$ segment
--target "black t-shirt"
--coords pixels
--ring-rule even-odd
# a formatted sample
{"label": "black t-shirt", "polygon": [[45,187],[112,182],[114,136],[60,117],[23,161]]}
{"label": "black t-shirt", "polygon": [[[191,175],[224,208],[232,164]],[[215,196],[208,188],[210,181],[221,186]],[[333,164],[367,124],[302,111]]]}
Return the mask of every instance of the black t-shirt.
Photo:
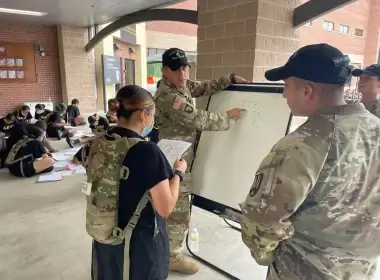
{"label": "black t-shirt", "polygon": [[17,121],[29,120],[33,119],[33,117],[29,111],[28,113],[25,117],[21,112],[21,110],[16,110],[13,114],[16,118]]}
{"label": "black t-shirt", "polygon": [[34,160],[42,157],[42,155],[46,154],[46,150],[42,142],[38,140],[31,140],[24,146],[20,148],[16,155],[15,159],[19,159],[20,158],[28,155],[32,155],[32,159]]}
{"label": "black t-shirt", "polygon": [[46,119],[51,112],[50,110],[46,109],[45,108],[43,112],[39,114],[35,113],[35,117],[34,118],[39,121],[42,120],[46,120]]}
{"label": "black t-shirt", "polygon": [[4,133],[7,137],[8,136],[10,135],[12,130],[16,123],[17,122],[13,122],[9,124],[5,122],[5,118],[1,118],[0,121],[0,132]]}
{"label": "black t-shirt", "polygon": [[[119,190],[119,207],[118,211],[119,227],[123,229],[126,227],[144,193],[148,191],[162,181],[173,177],[173,171],[171,166],[164,155],[156,144],[152,142],[145,141],[138,143],[129,150],[123,162],[124,166],[128,167],[130,173],[128,179],[120,181]],[[169,260],[169,242],[166,229],[166,224],[165,219],[155,212],[150,202],[149,202],[142,212],[139,220],[133,232],[130,246],[131,270],[132,279],[166,279]],[[119,127],[110,128],[110,133],[115,133],[123,137],[143,138],[135,132]],[[159,231],[156,237],[154,234],[155,221],[156,216]],[[154,275],[161,275],[157,278],[148,278]],[[141,268],[142,263],[145,267],[142,272]]]}
{"label": "black t-shirt", "polygon": [[101,116],[99,116],[98,123],[95,127],[95,125],[89,125],[90,129],[99,131],[100,132],[105,131],[109,128],[109,124],[106,118],[105,118]]}
{"label": "black t-shirt", "polygon": [[78,107],[74,105],[69,105],[67,108],[67,112],[66,110],[67,115],[67,119],[68,123],[70,123],[76,118],[79,116],[80,116],[80,111]]}
{"label": "black t-shirt", "polygon": [[48,125],[49,126],[54,123],[61,123],[61,114],[59,112],[55,111],[53,111],[53,112],[46,120],[46,121]]}

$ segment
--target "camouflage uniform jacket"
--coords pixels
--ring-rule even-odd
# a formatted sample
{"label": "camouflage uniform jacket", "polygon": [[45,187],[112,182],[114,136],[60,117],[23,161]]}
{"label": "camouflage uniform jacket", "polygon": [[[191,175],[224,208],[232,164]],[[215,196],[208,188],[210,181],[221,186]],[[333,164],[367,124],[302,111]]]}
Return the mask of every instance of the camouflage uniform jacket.
{"label": "camouflage uniform jacket", "polygon": [[[230,121],[227,112],[210,112],[196,108],[192,98],[210,95],[228,87],[231,83],[229,77],[223,77],[218,80],[203,81],[199,82],[188,80],[187,87],[176,87],[172,85],[163,77],[155,95],[156,105],[156,110],[155,125],[159,132],[159,139],[170,139],[186,141],[193,143],[196,135],[196,131],[221,131],[228,130],[230,126]],[[193,148],[191,147],[186,152],[184,156],[185,160],[190,164],[193,158]]]}
{"label": "camouflage uniform jacket", "polygon": [[318,111],[296,130],[283,138],[274,146],[269,154],[262,162],[256,174],[255,180],[246,199],[241,205],[243,215],[242,226],[242,240],[250,250],[254,259],[261,265],[270,265],[270,280],[344,280],[348,279],[357,280],[371,279],[380,250],[380,120],[368,112],[361,103],[348,105],[327,107]]}
{"label": "camouflage uniform jacket", "polygon": [[377,99],[377,100],[370,102],[363,102],[364,105],[367,110],[371,112],[371,113],[379,118],[380,118],[380,99]]}

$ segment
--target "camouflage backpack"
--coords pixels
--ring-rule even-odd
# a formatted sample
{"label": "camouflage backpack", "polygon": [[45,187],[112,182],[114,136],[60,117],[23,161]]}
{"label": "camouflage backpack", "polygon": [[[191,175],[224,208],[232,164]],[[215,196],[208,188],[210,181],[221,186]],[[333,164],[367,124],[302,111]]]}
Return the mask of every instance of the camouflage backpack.
{"label": "camouflage backpack", "polygon": [[145,140],[138,138],[128,138],[113,134],[112,135],[98,133],[82,151],[83,164],[87,171],[87,183],[91,190],[86,197],[87,201],[86,218],[86,230],[89,235],[97,241],[101,243],[115,245],[120,244],[125,240],[125,247],[128,248],[132,232],[140,217],[141,212],[150,200],[150,195],[148,191],[144,194],[126,228],[122,229],[118,227],[118,205],[119,185],[120,179],[127,179],[129,175],[129,169],[122,164],[125,157],[130,149],[139,142]]}
{"label": "camouflage backpack", "polygon": [[8,166],[21,161],[27,158],[32,157],[32,154],[27,155],[17,159],[15,159],[17,154],[21,148],[22,147],[26,145],[26,144],[34,139],[25,136],[17,142],[16,143],[11,149],[6,158],[5,162],[5,166]]}

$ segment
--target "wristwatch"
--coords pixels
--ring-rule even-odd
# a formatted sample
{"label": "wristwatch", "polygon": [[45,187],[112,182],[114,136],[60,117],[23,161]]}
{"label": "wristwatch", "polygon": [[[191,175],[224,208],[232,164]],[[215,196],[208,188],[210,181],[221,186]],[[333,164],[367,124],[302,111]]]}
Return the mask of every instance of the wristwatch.
{"label": "wristwatch", "polygon": [[184,181],[183,180],[184,172],[183,172],[179,170],[174,170],[174,175],[178,175],[180,179],[180,182]]}

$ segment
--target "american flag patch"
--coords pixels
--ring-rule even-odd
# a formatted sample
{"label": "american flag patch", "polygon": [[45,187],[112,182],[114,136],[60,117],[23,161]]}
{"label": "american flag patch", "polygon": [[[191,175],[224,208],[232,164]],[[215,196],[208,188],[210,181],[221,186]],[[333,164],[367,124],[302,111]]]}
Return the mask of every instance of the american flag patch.
{"label": "american flag patch", "polygon": [[179,110],[181,107],[183,102],[182,99],[177,97],[174,101],[172,107],[174,110]]}

